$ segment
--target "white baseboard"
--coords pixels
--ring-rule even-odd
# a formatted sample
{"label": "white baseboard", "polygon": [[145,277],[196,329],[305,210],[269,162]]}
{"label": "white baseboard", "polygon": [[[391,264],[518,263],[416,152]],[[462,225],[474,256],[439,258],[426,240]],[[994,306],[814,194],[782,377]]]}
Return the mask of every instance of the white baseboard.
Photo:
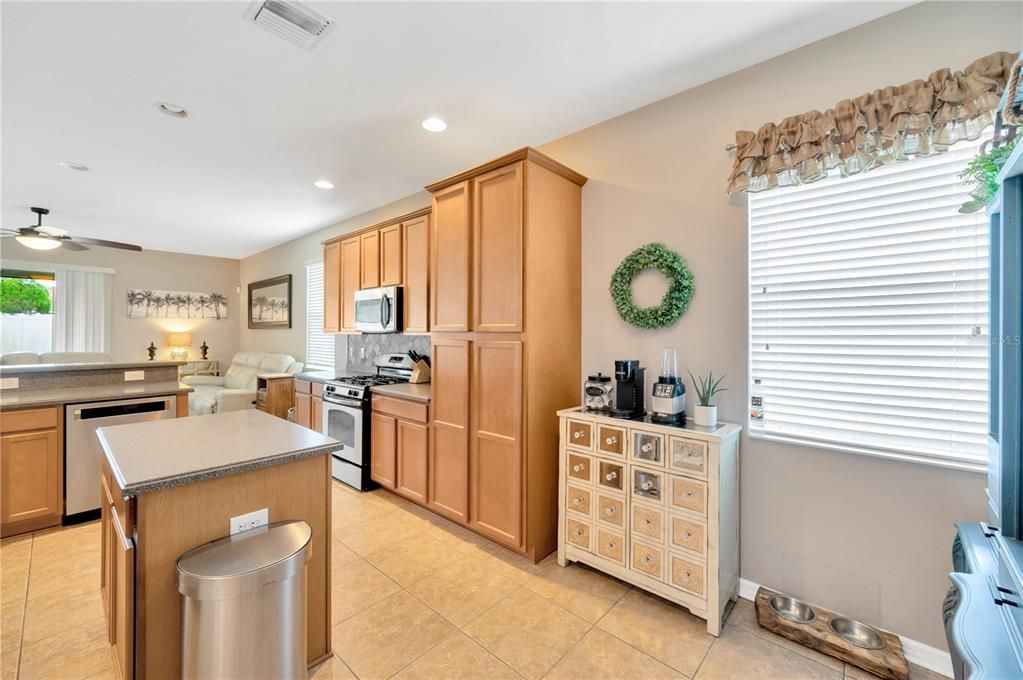
{"label": "white baseboard", "polygon": [[[909,638],[899,635],[907,661],[926,669],[950,678],[953,676],[951,659],[949,653]],[[740,578],[739,585],[739,596],[750,601],[754,601],[760,585],[749,580]]]}

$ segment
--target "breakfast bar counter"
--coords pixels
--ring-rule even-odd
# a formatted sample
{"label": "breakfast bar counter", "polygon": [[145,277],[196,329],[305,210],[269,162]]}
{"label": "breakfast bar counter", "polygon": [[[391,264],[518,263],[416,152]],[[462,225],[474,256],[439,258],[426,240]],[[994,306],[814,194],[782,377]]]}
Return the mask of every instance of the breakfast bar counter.
{"label": "breakfast bar counter", "polygon": [[101,479],[102,491],[102,594],[114,662],[122,679],[181,677],[182,623],[182,598],[177,589],[176,560],[186,551],[231,534],[232,519],[263,510],[269,523],[301,519],[312,528],[312,555],[307,567],[307,662],[311,667],[330,655],[330,561],[331,497],[330,453],[342,445],[337,441],[303,427],[253,409],[217,414],[102,428],[97,431],[105,456]]}

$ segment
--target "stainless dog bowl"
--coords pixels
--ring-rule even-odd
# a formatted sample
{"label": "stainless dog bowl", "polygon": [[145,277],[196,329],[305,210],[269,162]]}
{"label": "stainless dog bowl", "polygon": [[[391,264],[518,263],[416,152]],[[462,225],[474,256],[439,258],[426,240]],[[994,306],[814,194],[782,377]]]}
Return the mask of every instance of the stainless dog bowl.
{"label": "stainless dog bowl", "polygon": [[809,605],[794,598],[780,595],[777,595],[770,598],[768,602],[771,608],[780,616],[795,623],[806,624],[816,620],[816,615],[813,609]]}
{"label": "stainless dog bowl", "polygon": [[880,632],[876,629],[866,624],[845,617],[838,617],[830,620],[830,626],[833,631],[848,642],[860,648],[875,650],[884,649],[886,643]]}

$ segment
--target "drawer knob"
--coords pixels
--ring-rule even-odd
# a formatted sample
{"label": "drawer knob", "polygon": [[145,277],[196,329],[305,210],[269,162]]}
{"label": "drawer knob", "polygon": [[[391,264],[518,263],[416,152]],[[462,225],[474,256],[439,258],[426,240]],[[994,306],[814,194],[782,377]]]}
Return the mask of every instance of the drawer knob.
{"label": "drawer knob", "polygon": [[580,497],[575,497],[573,500],[573,504],[577,505],[581,504],[583,499]]}
{"label": "drawer knob", "polygon": [[614,508],[612,507],[607,507],[604,511],[606,515],[610,516],[614,514]]}
{"label": "drawer knob", "polygon": [[654,484],[652,480],[646,480],[642,482],[641,487],[644,490],[649,490],[653,488]]}
{"label": "drawer knob", "polygon": [[584,466],[581,464],[575,464],[572,468],[574,472],[578,472],[582,471]]}
{"label": "drawer knob", "polygon": [[578,439],[582,438],[584,435],[583,431],[579,430],[573,432],[573,438]]}
{"label": "drawer knob", "polygon": [[688,570],[683,573],[682,578],[685,581],[689,581],[692,575],[690,571],[689,572]]}
{"label": "drawer knob", "polygon": [[644,444],[641,447],[641,451],[645,453],[648,453],[652,451],[654,447],[652,443],[649,442]]}
{"label": "drawer knob", "polygon": [[580,536],[580,538],[583,534],[583,530],[581,529],[577,529],[576,532],[576,536]]}
{"label": "drawer knob", "polygon": [[647,518],[643,520],[643,524],[646,526],[648,526],[651,524],[651,520],[648,518]]}
{"label": "drawer knob", "polygon": [[684,532],[683,536],[683,540],[687,541],[691,539],[693,535],[691,531],[688,530]]}
{"label": "drawer knob", "polygon": [[647,564],[651,562],[651,558],[649,555],[645,555],[642,559],[643,564]]}
{"label": "drawer knob", "polygon": [[606,548],[609,550],[613,550],[615,548],[615,544],[612,542],[610,542],[606,544]]}
{"label": "drawer knob", "polygon": [[608,481],[612,481],[616,479],[617,477],[617,472],[610,472],[605,475],[605,479]]}
{"label": "drawer knob", "polygon": [[688,499],[692,497],[693,496],[693,492],[691,490],[687,490],[682,493],[683,498]]}
{"label": "drawer knob", "polygon": [[609,446],[616,444],[618,440],[616,436],[610,436],[605,439],[605,444]]}

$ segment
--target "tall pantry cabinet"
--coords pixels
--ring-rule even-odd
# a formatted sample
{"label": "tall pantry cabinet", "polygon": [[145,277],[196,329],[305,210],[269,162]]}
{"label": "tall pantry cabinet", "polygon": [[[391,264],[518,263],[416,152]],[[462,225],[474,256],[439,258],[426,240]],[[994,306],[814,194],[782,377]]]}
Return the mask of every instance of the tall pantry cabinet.
{"label": "tall pantry cabinet", "polygon": [[433,197],[430,246],[430,319],[433,361],[428,506],[537,561],[557,547],[558,435],[557,410],[577,404],[580,392],[581,258],[581,189],[587,178],[533,149],[526,148],[427,186]]}

